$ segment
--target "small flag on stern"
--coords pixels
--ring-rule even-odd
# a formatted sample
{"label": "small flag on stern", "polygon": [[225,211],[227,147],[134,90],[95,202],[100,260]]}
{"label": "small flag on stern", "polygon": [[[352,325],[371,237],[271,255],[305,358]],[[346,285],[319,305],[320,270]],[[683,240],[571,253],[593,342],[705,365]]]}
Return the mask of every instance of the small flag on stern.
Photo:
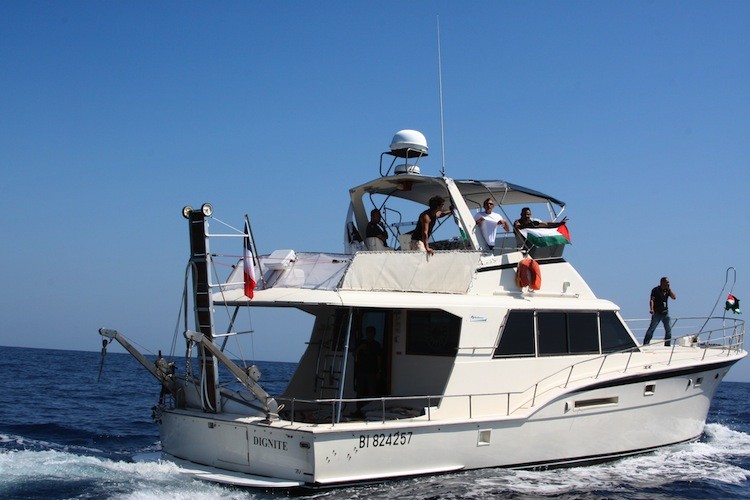
{"label": "small flag on stern", "polygon": [[246,220],[245,225],[244,248],[243,262],[244,278],[244,295],[251,299],[254,297],[254,290],[256,285],[255,272],[255,268],[253,259],[252,250],[249,234],[250,234],[249,226]]}
{"label": "small flag on stern", "polygon": [[520,230],[521,234],[533,245],[539,247],[544,247],[568,244],[571,242],[569,231],[565,223],[553,228],[529,228]]}
{"label": "small flag on stern", "polygon": [[731,294],[729,294],[725,305],[725,311],[731,310],[735,314],[741,314],[740,305],[740,300]]}

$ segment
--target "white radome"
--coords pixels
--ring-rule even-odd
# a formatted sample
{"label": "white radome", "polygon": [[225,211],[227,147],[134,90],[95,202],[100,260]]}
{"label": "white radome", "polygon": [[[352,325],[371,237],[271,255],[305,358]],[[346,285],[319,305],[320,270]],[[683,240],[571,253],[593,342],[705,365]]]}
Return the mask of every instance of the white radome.
{"label": "white radome", "polygon": [[390,145],[390,150],[395,151],[402,150],[407,148],[418,151],[424,154],[428,154],[428,147],[426,138],[421,132],[414,130],[406,129],[397,132],[394,136]]}

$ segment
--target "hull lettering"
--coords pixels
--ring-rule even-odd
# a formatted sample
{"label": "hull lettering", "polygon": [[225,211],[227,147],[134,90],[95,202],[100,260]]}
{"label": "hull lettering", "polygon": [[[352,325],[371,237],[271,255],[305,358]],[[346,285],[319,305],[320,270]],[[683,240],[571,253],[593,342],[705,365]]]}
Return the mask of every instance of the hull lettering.
{"label": "hull lettering", "polygon": [[286,441],[276,439],[254,436],[253,439],[253,445],[256,446],[284,451],[288,451],[288,446]]}

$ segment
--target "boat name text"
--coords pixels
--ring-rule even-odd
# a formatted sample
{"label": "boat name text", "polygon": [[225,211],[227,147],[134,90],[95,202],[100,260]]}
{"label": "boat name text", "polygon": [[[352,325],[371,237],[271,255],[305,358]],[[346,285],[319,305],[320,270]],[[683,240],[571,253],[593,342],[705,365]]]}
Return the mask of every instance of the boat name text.
{"label": "boat name text", "polygon": [[253,439],[253,445],[262,447],[275,449],[283,451],[287,451],[288,449],[287,442],[281,440],[262,437],[254,436]]}
{"label": "boat name text", "polygon": [[404,432],[396,431],[397,432],[390,433],[367,435],[359,435],[359,448],[398,446],[402,446],[410,444],[412,433],[411,431]]}

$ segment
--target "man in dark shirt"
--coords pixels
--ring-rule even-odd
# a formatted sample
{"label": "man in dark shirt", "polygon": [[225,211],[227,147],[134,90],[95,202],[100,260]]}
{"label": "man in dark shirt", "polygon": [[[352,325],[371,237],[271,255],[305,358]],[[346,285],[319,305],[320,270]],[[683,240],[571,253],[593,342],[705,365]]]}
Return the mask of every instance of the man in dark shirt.
{"label": "man in dark shirt", "polygon": [[366,227],[366,237],[376,237],[382,240],[383,244],[387,246],[387,233],[383,225],[382,221],[381,212],[377,209],[373,209],[371,212],[371,219],[368,223]]}
{"label": "man in dark shirt", "polygon": [[665,345],[670,347],[671,331],[671,322],[668,310],[668,298],[676,300],[676,296],[671,289],[669,281],[667,277],[662,277],[660,281],[660,285],[652,289],[650,299],[650,305],[651,321],[644,338],[643,344],[645,345],[650,343],[654,332],[659,322],[663,324],[665,331]]}

